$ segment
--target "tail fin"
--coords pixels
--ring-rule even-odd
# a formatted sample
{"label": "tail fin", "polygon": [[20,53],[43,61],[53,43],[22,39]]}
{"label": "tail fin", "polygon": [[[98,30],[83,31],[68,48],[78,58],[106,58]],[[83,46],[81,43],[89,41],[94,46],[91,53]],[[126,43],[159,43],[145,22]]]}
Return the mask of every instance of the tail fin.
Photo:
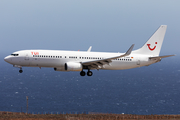
{"label": "tail fin", "polygon": [[140,49],[133,51],[133,53],[140,54],[150,55],[155,56],[159,56],[159,55],[161,48],[164,38],[167,27],[167,25],[161,25],[158,29],[145,44]]}

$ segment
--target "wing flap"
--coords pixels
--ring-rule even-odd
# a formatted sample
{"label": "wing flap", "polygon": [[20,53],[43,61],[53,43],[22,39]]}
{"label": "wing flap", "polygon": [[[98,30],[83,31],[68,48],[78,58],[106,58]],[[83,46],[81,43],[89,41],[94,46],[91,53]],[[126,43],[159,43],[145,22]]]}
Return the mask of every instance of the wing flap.
{"label": "wing flap", "polygon": [[108,58],[96,60],[92,61],[82,62],[82,65],[85,66],[86,66],[86,68],[90,69],[95,68],[93,69],[98,69],[103,67],[103,65],[109,65],[109,63],[113,62],[111,61],[115,59],[124,57],[130,55],[133,49],[134,45],[134,43],[128,50],[125,54],[118,56]]}

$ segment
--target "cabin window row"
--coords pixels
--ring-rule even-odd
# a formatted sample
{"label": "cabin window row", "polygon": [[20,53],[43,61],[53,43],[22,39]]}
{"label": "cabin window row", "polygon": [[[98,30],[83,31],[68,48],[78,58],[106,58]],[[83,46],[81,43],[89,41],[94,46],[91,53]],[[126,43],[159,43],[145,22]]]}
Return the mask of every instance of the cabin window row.
{"label": "cabin window row", "polygon": [[47,58],[62,58],[62,56],[56,56],[44,55],[33,55],[33,57],[40,57],[44,58],[42,57]]}
{"label": "cabin window row", "polygon": [[[48,58],[62,58],[62,56],[57,56],[43,55],[33,55],[33,57],[37,57]],[[78,57],[81,59],[102,59],[104,58],[94,57]],[[132,61],[132,59],[122,59],[118,58],[120,59],[113,59],[115,60],[128,61]],[[78,58],[74,56],[69,56],[69,58],[76,59]],[[66,59],[66,56],[65,57]]]}
{"label": "cabin window row", "polygon": [[102,59],[104,58],[94,57],[80,57],[80,59]]}
{"label": "cabin window row", "polygon": [[[33,57],[38,57],[51,58],[62,58],[62,56],[56,56],[42,55],[33,55]],[[80,57],[78,58],[83,59],[102,59],[104,58],[94,57]],[[69,56],[69,58],[77,59],[78,57],[72,56]],[[65,57],[66,59],[66,56]]]}
{"label": "cabin window row", "polygon": [[132,61],[132,59],[114,59],[116,60],[127,61]]}
{"label": "cabin window row", "polygon": [[77,57],[73,56],[69,56],[69,58],[77,59]]}

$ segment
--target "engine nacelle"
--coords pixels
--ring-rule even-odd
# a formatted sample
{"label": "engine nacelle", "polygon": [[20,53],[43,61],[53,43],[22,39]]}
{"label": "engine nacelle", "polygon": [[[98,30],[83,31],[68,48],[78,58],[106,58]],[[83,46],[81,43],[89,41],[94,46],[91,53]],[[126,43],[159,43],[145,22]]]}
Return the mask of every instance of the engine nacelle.
{"label": "engine nacelle", "polygon": [[63,68],[67,71],[82,71],[83,68],[81,63],[70,62],[66,62],[68,63],[65,63],[65,68]]}
{"label": "engine nacelle", "polygon": [[65,67],[57,67],[59,68],[54,68],[55,71],[67,71],[63,68]]}

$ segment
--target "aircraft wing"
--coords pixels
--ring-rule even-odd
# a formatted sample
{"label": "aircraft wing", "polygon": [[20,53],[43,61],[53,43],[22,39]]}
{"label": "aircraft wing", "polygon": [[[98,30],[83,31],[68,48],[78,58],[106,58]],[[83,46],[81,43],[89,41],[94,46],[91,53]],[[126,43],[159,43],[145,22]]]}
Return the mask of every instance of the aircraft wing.
{"label": "aircraft wing", "polygon": [[96,60],[92,61],[82,62],[83,67],[86,69],[98,69],[104,67],[102,66],[107,64],[108,66],[110,62],[111,63],[113,59],[121,58],[126,56],[130,55],[133,49],[134,45],[134,43],[128,50],[125,54],[118,56],[108,58]]}
{"label": "aircraft wing", "polygon": [[174,56],[176,55],[167,55],[165,56],[152,57],[149,57],[149,59],[154,60],[160,59],[168,57]]}

